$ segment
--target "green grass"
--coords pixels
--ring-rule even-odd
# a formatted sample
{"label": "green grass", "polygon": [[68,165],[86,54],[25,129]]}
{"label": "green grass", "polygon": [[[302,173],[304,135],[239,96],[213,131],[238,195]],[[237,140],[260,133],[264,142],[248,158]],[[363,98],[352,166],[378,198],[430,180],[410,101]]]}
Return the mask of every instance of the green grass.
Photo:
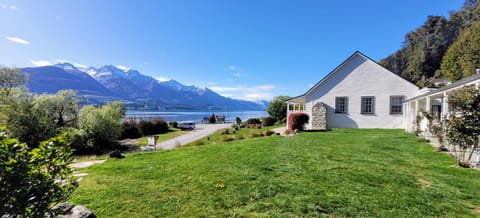
{"label": "green grass", "polygon": [[221,134],[226,130],[220,130],[215,133],[203,138],[188,144],[185,146],[192,146],[205,145],[221,143],[221,142],[234,141],[253,138],[258,137],[262,137],[265,132],[282,126],[271,126],[267,127],[264,127],[260,129],[246,128],[240,128],[239,130],[235,130],[232,128],[226,129],[228,130],[228,134]]}
{"label": "green grass", "polygon": [[[188,131],[183,131],[179,129],[170,127],[170,131],[166,133],[156,135],[160,138],[157,139],[157,142],[159,142],[171,139],[184,134],[188,133]],[[148,143],[148,136],[143,137],[139,138],[138,145],[141,146],[146,146]]]}
{"label": "green grass", "polygon": [[430,145],[424,142],[418,142],[414,136],[405,134],[402,130],[383,130],[339,129],[327,132],[305,132],[293,137],[270,136],[196,147],[185,147],[168,151],[132,154],[123,159],[113,160],[82,170],[90,174],[81,181],[71,200],[75,203],[85,205],[99,217],[257,217],[320,217],[324,216],[347,217],[480,217],[480,171],[456,167],[453,158],[443,153],[436,153]]}

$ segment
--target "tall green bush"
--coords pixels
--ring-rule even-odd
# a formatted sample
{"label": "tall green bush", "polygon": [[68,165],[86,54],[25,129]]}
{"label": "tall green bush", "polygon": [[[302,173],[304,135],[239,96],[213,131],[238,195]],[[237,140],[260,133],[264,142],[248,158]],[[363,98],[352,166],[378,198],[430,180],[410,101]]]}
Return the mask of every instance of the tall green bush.
{"label": "tall green bush", "polygon": [[67,199],[77,186],[77,184],[72,175],[72,171],[69,166],[73,159],[71,150],[64,134],[40,143],[37,148],[31,149],[25,144],[15,139],[6,139],[4,132],[0,132],[0,211],[2,215],[9,217],[44,217],[45,213],[54,205]]}
{"label": "tall green bush", "polygon": [[114,148],[116,140],[121,136],[122,130],[122,124],[121,119],[124,115],[125,111],[121,103],[117,102],[114,102],[97,108],[93,106],[85,106],[80,112],[78,120],[78,128],[84,133],[83,137],[85,137],[84,141],[87,142],[87,146],[91,146],[97,151],[105,150]]}

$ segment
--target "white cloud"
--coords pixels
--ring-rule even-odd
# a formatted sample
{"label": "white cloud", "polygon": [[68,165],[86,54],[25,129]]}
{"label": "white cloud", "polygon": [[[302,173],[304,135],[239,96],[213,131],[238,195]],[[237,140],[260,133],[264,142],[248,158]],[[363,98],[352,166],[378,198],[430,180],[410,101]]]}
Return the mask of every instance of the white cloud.
{"label": "white cloud", "polygon": [[8,37],[7,35],[6,39],[8,40],[16,43],[28,45],[29,43],[28,41],[17,37]]}
{"label": "white cloud", "polygon": [[160,82],[165,82],[171,80],[170,78],[162,77],[157,77],[154,79],[156,79]]}
{"label": "white cloud", "polygon": [[216,92],[236,92],[247,89],[244,87],[227,87],[217,86],[213,86],[208,88]]}
{"label": "white cloud", "polygon": [[69,63],[76,67],[80,69],[87,69],[90,67],[84,64],[79,63],[68,60],[62,59],[56,59],[56,61],[54,62],[59,63]]}
{"label": "white cloud", "polygon": [[239,99],[251,101],[268,100],[273,99],[274,94],[271,92],[277,88],[273,85],[260,85],[258,86],[235,86],[231,87],[227,86],[216,86],[208,87],[212,90],[218,93],[223,96]]}
{"label": "white cloud", "polygon": [[233,65],[231,65],[227,67],[226,71],[229,71],[233,73],[233,77],[234,76],[238,78],[243,76],[244,69]]}
{"label": "white cloud", "polygon": [[121,70],[127,72],[125,71],[129,71],[131,69],[127,67],[122,65],[117,65],[116,67]]}
{"label": "white cloud", "polygon": [[49,61],[45,60],[30,60],[31,63],[36,66],[49,66],[53,64]]}
{"label": "white cloud", "polygon": [[14,5],[3,5],[5,4],[1,5],[1,7],[2,9],[11,10],[15,11],[19,9]]}

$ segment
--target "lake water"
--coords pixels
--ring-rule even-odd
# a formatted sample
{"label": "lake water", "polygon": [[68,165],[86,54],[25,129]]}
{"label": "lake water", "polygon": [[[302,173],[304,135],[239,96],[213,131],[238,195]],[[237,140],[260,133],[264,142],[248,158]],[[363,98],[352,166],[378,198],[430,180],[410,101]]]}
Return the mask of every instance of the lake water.
{"label": "lake water", "polygon": [[243,121],[244,121],[250,118],[256,118],[265,117],[269,114],[265,111],[148,111],[128,110],[125,117],[126,119],[133,118],[139,120],[139,119],[150,120],[160,118],[166,121],[194,121],[200,124],[204,117],[209,117],[213,114],[218,115],[224,115],[227,122],[233,122],[237,116]]}

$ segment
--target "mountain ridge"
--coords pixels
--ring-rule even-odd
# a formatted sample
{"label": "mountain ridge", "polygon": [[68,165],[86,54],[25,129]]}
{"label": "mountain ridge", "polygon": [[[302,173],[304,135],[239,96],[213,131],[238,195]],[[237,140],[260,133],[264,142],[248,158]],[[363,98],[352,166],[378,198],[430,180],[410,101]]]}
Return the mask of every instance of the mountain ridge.
{"label": "mountain ridge", "polygon": [[160,81],[150,76],[145,75],[136,70],[110,65],[104,65],[98,68],[83,66],[79,66],[66,62],[63,62],[48,66],[20,68],[23,72],[29,74],[30,78],[28,84],[29,89],[35,93],[54,93],[64,89],[72,89],[78,92],[86,104],[100,104],[115,100],[124,102],[127,108],[134,109],[181,109],[204,110],[264,110],[268,107],[266,101],[256,102],[234,99],[222,96],[207,87],[200,87],[192,85],[185,85],[175,80],[164,81]]}

